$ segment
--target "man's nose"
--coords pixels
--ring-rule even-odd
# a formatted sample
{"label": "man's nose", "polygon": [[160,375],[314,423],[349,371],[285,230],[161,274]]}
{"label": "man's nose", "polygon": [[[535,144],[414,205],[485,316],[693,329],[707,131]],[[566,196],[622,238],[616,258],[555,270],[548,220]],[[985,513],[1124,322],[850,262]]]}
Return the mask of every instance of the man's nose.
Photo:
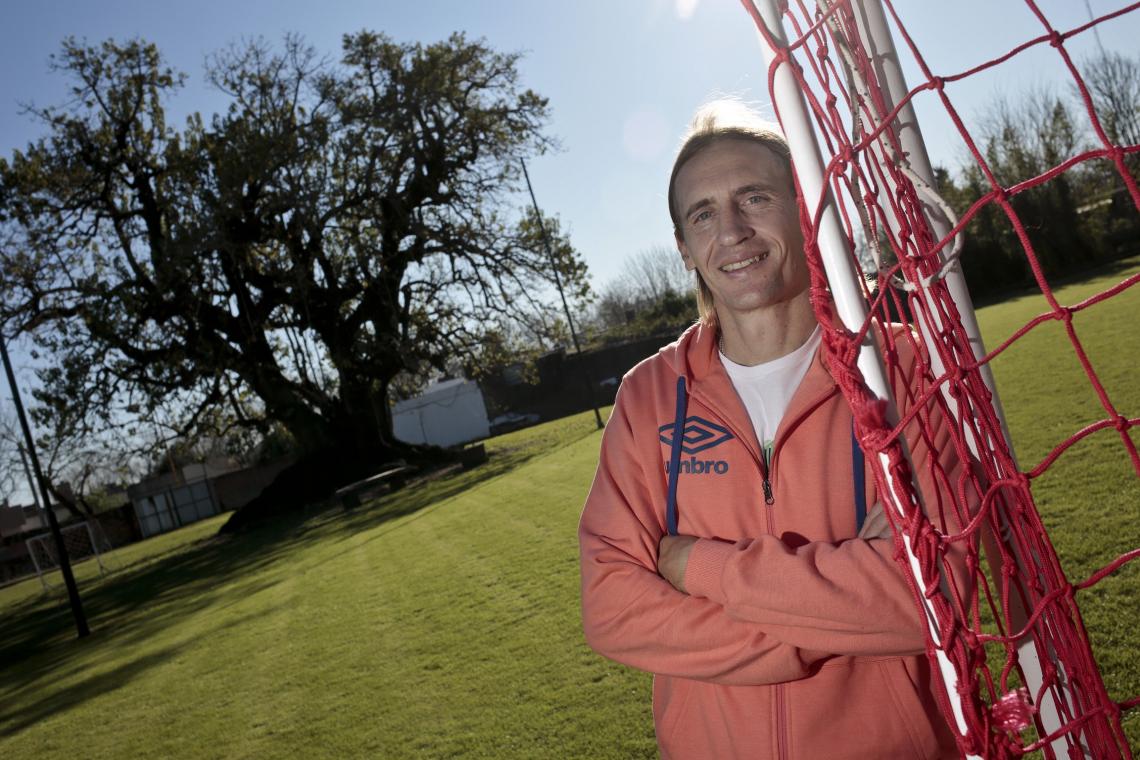
{"label": "man's nose", "polygon": [[741,210],[734,204],[730,204],[718,217],[719,224],[718,229],[718,241],[723,245],[729,246],[738,244],[751,237],[754,233],[752,227],[748,224]]}

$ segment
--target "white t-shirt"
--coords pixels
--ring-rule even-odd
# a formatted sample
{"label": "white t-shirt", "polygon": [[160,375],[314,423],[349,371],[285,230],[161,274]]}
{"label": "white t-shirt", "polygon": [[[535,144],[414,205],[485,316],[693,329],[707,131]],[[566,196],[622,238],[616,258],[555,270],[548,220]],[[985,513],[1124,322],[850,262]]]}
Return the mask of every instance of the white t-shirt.
{"label": "white t-shirt", "polygon": [[821,329],[817,325],[808,340],[796,350],[775,360],[752,366],[739,365],[720,352],[720,359],[737,393],[750,417],[758,440],[762,448],[766,462],[770,461],[771,449],[779,425],[796,390],[806,374],[821,340]]}

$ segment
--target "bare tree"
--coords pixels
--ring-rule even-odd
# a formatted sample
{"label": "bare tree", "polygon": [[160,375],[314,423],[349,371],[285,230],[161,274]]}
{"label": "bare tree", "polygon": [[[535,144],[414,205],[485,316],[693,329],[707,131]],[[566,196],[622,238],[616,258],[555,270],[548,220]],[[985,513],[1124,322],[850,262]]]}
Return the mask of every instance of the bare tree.
{"label": "bare tree", "polygon": [[0,412],[0,502],[11,502],[23,485],[24,477],[19,456],[19,444],[16,435],[17,428],[13,416],[4,412]]}
{"label": "bare tree", "polygon": [[594,326],[597,330],[602,331],[625,324],[633,318],[636,306],[636,298],[630,291],[624,279],[617,279],[609,282],[602,288],[598,297],[594,304],[593,319]]}
{"label": "bare tree", "polygon": [[655,246],[640,251],[627,257],[618,276],[604,285],[594,303],[591,324],[596,333],[604,335],[606,341],[629,339],[638,336],[661,335],[696,318],[696,309],[694,300],[695,284],[691,274],[687,272],[677,251],[664,246]]}
{"label": "bare tree", "polygon": [[685,268],[677,250],[661,246],[654,246],[642,250],[626,258],[620,277],[626,291],[638,305],[658,302],[667,295],[682,295],[693,287],[692,277]]}
{"label": "bare tree", "polygon": [[[1082,75],[1090,93],[1100,121],[1109,139],[1116,145],[1140,145],[1140,58],[1130,58],[1115,52],[1105,52],[1086,61],[1082,67]],[[1136,157],[1133,153],[1131,166],[1134,172]]]}
{"label": "bare tree", "polygon": [[[72,435],[61,437],[45,436],[36,442],[38,456],[52,501],[65,509],[76,519],[84,519],[95,514],[101,493],[109,486],[126,482],[141,473],[138,462],[133,461],[126,445],[109,440],[106,436],[90,438],[77,428]],[[13,415],[0,415],[0,499],[12,500],[16,493],[38,486],[32,482],[23,435]],[[33,501],[39,501],[40,494],[37,490],[32,496]]]}

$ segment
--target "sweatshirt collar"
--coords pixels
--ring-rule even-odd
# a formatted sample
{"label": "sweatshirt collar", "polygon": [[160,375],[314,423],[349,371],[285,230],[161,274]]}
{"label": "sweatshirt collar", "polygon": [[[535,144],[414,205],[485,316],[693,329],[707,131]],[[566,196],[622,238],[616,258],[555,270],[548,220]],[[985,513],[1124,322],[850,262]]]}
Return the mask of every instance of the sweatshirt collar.
{"label": "sweatshirt collar", "polygon": [[[715,327],[698,322],[687,329],[677,341],[662,350],[663,356],[676,374],[684,376],[691,393],[727,422],[750,419],[718,356],[718,332]],[[807,372],[789,403],[777,439],[787,425],[836,391],[837,385],[824,364],[822,343],[814,355]],[[747,424],[740,429],[733,425],[734,431],[758,458],[760,449],[751,425]]]}

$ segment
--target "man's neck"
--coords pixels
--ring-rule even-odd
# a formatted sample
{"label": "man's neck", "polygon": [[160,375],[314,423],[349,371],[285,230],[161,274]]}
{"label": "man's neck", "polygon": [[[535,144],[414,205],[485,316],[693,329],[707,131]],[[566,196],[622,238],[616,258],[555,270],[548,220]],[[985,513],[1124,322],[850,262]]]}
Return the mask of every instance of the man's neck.
{"label": "man's neck", "polygon": [[721,351],[736,364],[751,366],[775,360],[798,349],[809,339],[817,324],[806,290],[800,297],[745,314],[729,315],[720,321]]}

